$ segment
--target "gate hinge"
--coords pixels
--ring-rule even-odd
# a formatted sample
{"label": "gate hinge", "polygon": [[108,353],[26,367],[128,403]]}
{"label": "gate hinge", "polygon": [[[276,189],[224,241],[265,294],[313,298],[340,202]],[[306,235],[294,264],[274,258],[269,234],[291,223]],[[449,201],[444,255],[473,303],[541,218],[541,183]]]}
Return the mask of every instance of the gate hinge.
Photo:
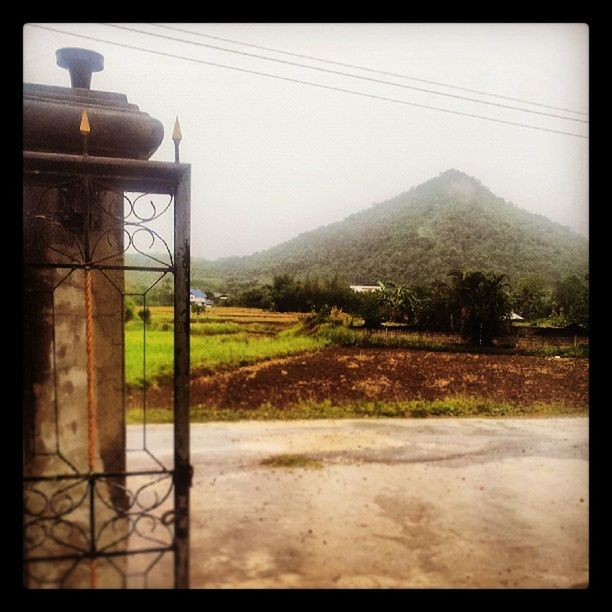
{"label": "gate hinge", "polygon": [[176,465],[175,470],[174,479],[175,485],[179,490],[183,490],[192,487],[194,469],[192,465],[187,463],[188,464],[182,464]]}

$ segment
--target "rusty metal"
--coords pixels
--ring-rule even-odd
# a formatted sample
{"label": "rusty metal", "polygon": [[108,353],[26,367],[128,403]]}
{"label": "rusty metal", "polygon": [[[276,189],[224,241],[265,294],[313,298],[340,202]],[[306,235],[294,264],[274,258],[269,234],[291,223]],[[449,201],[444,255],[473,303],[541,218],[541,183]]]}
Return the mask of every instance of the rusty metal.
{"label": "rusty metal", "polygon": [[[36,224],[34,236],[50,227],[57,231],[74,232],[74,240],[80,243],[78,257],[58,253],[54,261],[40,260],[24,246],[24,265],[27,270],[66,270],[66,275],[50,289],[51,293],[73,274],[84,273],[105,275],[107,271],[134,270],[159,273],[159,278],[140,296],[146,306],[146,293],[166,275],[174,276],[174,466],[166,467],[147,447],[144,435],[142,450],[149,454],[158,467],[151,470],[78,472],[62,455],[58,436],[55,453],[66,468],[62,473],[29,475],[24,465],[24,563],[27,582],[32,586],[64,586],[79,565],[91,561],[110,563],[119,574],[124,570],[114,562],[119,558],[137,555],[153,555],[153,560],[142,573],[145,587],[151,570],[164,555],[174,555],[174,587],[189,587],[189,491],[192,473],[189,439],[189,364],[190,186],[190,166],[185,164],[24,151],[23,164],[24,182],[57,194],[64,207],[52,215],[25,215],[24,222]],[[158,235],[146,225],[173,207],[173,249],[160,238],[168,253],[167,261],[151,255],[151,265],[119,265],[111,259],[123,256],[127,246],[109,256],[96,259],[96,242],[88,237],[99,216],[110,214],[100,203],[101,193],[119,194],[128,213],[116,216],[117,226],[126,227],[124,238],[128,245],[134,245],[131,233],[150,231],[154,240]],[[138,212],[138,198],[129,199],[125,193],[168,195],[168,205],[148,216]],[[87,509],[90,528],[84,532],[79,523],[71,522],[70,513],[80,508]],[[65,550],[51,555],[39,554],[47,540],[66,543]],[[146,432],[146,341],[143,347],[143,432]],[[108,489],[125,495],[125,508],[119,508],[105,496]],[[130,549],[125,542],[136,532],[140,536],[139,545]],[[55,569],[50,580],[43,569],[50,564],[61,568],[57,580]],[[115,531],[120,524],[128,535],[109,540],[109,534]],[[142,521],[151,526],[150,533],[142,537]],[[77,214],[71,199],[79,199],[81,213]],[[102,507],[106,513],[101,525],[98,511]],[[152,489],[155,493],[153,502],[145,501]],[[173,498],[174,508],[169,511],[166,506]],[[29,316],[36,317],[35,309],[28,308]],[[123,575],[123,586],[128,586],[128,577]],[[128,294],[121,288],[117,288],[125,299]],[[57,427],[60,404],[55,413]]]}

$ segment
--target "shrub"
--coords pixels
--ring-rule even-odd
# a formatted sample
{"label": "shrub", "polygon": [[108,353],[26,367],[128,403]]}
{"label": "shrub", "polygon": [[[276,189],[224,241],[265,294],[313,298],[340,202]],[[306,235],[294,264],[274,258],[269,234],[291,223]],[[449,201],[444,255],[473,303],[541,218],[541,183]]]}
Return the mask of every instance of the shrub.
{"label": "shrub", "polygon": [[135,313],[134,313],[136,306],[132,299],[128,298],[124,300],[124,323],[127,323],[135,318]]}
{"label": "shrub", "polygon": [[145,324],[145,325],[149,325],[151,321],[151,312],[149,308],[142,308],[137,313],[140,318]]}

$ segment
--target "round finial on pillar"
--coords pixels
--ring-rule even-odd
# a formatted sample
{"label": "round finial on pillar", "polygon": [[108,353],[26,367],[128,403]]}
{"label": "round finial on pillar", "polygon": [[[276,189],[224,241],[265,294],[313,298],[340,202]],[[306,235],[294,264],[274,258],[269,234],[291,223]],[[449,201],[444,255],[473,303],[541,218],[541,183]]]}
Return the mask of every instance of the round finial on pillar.
{"label": "round finial on pillar", "polygon": [[56,51],[57,65],[70,71],[71,85],[74,88],[90,89],[92,73],[102,71],[104,67],[104,58],[101,54],[87,49],[77,48],[62,48]]}

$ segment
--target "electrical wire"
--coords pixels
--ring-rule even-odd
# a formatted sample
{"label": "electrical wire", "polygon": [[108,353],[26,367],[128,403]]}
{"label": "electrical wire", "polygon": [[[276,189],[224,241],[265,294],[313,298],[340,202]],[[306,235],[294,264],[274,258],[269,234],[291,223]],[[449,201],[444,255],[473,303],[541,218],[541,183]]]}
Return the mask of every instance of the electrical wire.
{"label": "electrical wire", "polygon": [[380,100],[462,116],[547,132],[587,139],[590,137],[584,135],[511,121],[469,113],[425,105],[398,99],[385,97],[358,91],[321,84],[243,68],[192,58],[185,56],[129,45],[95,37],[66,31],[51,27],[33,24],[27,24],[27,26],[88,40],[165,57],[236,71],[243,73],[272,78],[278,80],[306,85],[317,88],[340,92],[367,98]]}
{"label": "electrical wire", "polygon": [[274,48],[267,47],[212,35],[200,32],[195,32],[181,28],[161,24],[149,23],[148,25],[198,36],[258,49],[295,57],[316,61],[349,68],[357,69],[373,73],[386,75],[433,85],[437,85],[466,92],[479,94],[506,100],[523,103],[550,109],[564,111],[587,116],[588,113],[571,109],[549,105],[529,100],[502,95],[464,87],[442,82],[424,79],[397,73],[380,70],[353,64],[345,63],[314,56],[296,53]]}
{"label": "electrical wire", "polygon": [[482,104],[539,115],[582,123],[588,123],[588,120],[529,109],[522,108],[510,105],[467,97],[409,85],[338,71],[280,59],[217,46],[154,33],[123,25],[106,23],[105,26],[163,39],[197,46],[278,63],[356,79],[413,90],[426,93]]}

